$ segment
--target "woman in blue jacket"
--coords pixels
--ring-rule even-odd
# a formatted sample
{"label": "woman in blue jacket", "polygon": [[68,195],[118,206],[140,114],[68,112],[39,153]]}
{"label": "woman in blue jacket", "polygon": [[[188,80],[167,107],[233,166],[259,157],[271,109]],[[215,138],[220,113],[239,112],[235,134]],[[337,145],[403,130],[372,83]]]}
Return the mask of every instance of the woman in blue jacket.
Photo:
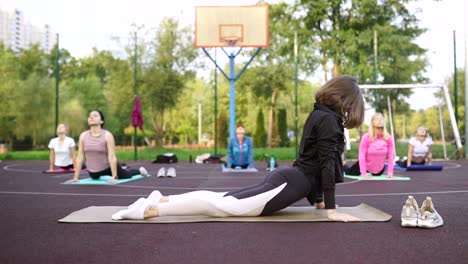
{"label": "woman in blue jacket", "polygon": [[250,169],[254,168],[253,151],[253,144],[252,140],[249,136],[245,136],[245,129],[243,125],[238,125],[236,129],[236,137],[230,139],[228,146],[228,150],[227,157],[228,158],[226,166],[229,169],[233,169],[237,167],[241,167],[243,169]]}

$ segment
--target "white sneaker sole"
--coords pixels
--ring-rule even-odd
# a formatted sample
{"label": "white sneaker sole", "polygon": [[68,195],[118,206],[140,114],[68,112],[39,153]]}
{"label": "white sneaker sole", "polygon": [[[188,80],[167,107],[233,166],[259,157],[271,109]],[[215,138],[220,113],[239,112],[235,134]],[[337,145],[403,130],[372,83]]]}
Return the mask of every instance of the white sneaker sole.
{"label": "white sneaker sole", "polygon": [[435,224],[431,222],[433,221],[421,221],[421,219],[418,223],[418,227],[425,228],[435,228],[443,225],[443,222],[439,224]]}
{"label": "white sneaker sole", "polygon": [[402,218],[401,221],[401,226],[406,227],[417,227],[418,225],[417,219],[408,219]]}

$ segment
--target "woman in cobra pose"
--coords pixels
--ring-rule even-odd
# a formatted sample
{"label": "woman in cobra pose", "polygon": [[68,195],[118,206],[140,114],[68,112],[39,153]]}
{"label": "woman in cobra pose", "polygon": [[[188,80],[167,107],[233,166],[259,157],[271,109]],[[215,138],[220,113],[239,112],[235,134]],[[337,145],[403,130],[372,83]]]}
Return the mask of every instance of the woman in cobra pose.
{"label": "woman in cobra pose", "polygon": [[105,122],[104,114],[100,111],[96,110],[95,111],[91,111],[88,117],[88,123],[90,129],[81,133],[79,140],[78,155],[76,160],[74,177],[68,182],[75,182],[79,180],[80,172],[83,162],[86,161],[86,167],[91,178],[95,179],[99,179],[100,176],[112,176],[111,182],[115,182],[119,179],[131,178],[132,176],[140,174],[145,176],[149,175],[145,168],[141,167],[139,170],[133,169],[124,169],[118,164],[115,152],[115,142],[112,133],[102,128]]}
{"label": "woman in cobra pose", "polygon": [[216,217],[243,216],[261,216],[270,215],[304,198],[312,204],[323,195],[323,202],[329,219],[333,221],[358,221],[359,219],[348,214],[336,212],[335,207],[335,184],[343,181],[343,176],[341,155],[344,149],[344,127],[353,128],[361,125],[364,117],[364,103],[357,81],[349,76],[338,76],[331,79],[319,89],[315,97],[316,101],[313,109],[305,123],[298,156],[292,167],[277,169],[270,173],[262,183],[226,193],[205,191],[196,191],[178,195],[162,196],[159,191],[153,191],[148,198],[140,198],[126,209],[112,215],[113,220],[128,219],[144,219],[161,216],[175,216],[204,215]]}

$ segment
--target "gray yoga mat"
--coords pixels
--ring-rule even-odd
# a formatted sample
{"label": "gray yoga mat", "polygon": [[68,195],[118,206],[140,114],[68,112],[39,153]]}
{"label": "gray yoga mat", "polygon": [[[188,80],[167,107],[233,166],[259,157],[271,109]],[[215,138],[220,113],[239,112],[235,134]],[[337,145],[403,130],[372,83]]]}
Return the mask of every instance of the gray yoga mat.
{"label": "gray yoga mat", "polygon": [[[313,207],[288,207],[278,212],[271,216],[251,217],[229,217],[221,218],[202,216],[169,216],[152,218],[144,220],[123,220],[115,221],[111,219],[111,215],[126,208],[121,206],[92,206],[74,212],[63,218],[57,221],[64,223],[154,223],[180,223],[203,222],[304,222],[329,221],[325,210],[320,210]],[[363,203],[353,207],[341,207],[337,208],[337,212],[347,213],[356,217],[360,218],[362,222],[372,221],[379,222],[389,221],[392,216],[382,211]]]}

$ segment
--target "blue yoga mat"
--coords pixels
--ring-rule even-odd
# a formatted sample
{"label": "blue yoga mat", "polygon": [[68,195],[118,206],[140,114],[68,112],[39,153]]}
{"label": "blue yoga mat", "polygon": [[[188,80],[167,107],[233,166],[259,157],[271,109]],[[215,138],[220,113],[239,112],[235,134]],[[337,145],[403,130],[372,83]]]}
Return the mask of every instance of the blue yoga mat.
{"label": "blue yoga mat", "polygon": [[259,171],[255,168],[247,169],[240,169],[236,168],[232,170],[228,170],[224,165],[220,166],[222,167],[222,172],[225,173],[235,172],[246,173],[258,172]]}
{"label": "blue yoga mat", "polygon": [[407,171],[413,171],[424,170],[439,171],[443,169],[443,166],[434,164],[435,165],[412,165],[408,167],[403,167],[395,165],[394,169],[396,170]]}
{"label": "blue yoga mat", "polygon": [[140,175],[136,175],[131,178],[127,179],[118,179],[116,183],[111,183],[107,181],[113,178],[110,176],[102,176],[98,179],[96,180],[91,178],[87,178],[81,179],[77,182],[65,182],[62,184],[81,185],[114,185],[131,181],[140,179],[145,178],[144,176]]}
{"label": "blue yoga mat", "polygon": [[360,176],[346,175],[345,173],[344,177],[357,180],[372,181],[376,181],[374,180],[381,181],[386,181],[405,180],[410,180],[410,177],[399,176],[395,176],[395,175],[391,178],[387,178],[387,175],[383,175],[375,176],[370,175],[371,178],[367,179]]}

